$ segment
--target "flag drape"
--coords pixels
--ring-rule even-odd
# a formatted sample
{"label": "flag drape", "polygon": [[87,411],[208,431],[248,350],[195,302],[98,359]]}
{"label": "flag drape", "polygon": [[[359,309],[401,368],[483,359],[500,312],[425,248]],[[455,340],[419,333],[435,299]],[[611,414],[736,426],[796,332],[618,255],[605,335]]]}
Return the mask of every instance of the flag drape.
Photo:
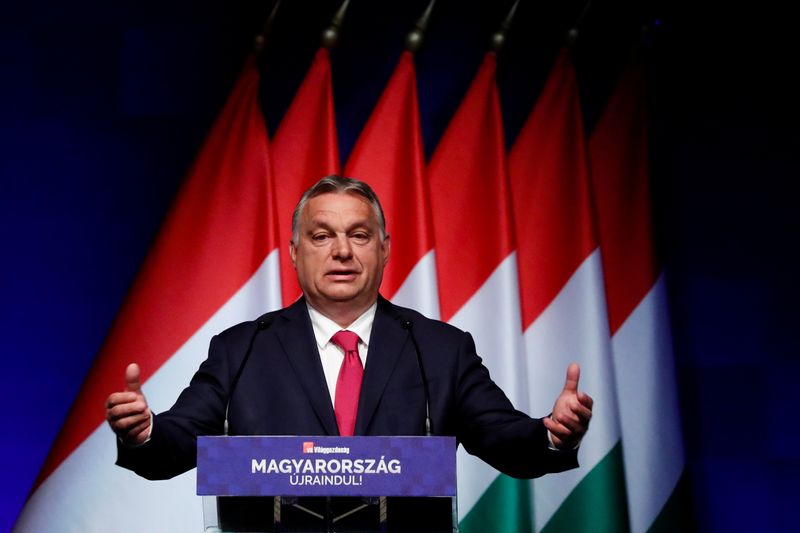
{"label": "flag drape", "polygon": [[282,301],[286,306],[297,299],[301,294],[288,251],[291,234],[291,215],[301,194],[323,176],[338,173],[340,168],[333,99],[330,55],[327,48],[320,47],[305,77],[280,123],[271,142],[272,166],[275,178],[276,214],[278,229],[281,272]]}
{"label": "flag drape", "polygon": [[382,295],[400,305],[414,308],[428,316],[436,318],[439,314],[433,254],[433,240],[422,136],[420,128],[415,69],[413,55],[406,50],[402,55],[371,116],[356,143],[345,168],[345,175],[368,182],[381,200],[387,223],[387,231],[391,239],[391,258],[385,270],[381,288]]}
{"label": "flag drape", "polygon": [[564,48],[559,54],[534,107],[510,152],[509,164],[513,194],[525,343],[529,372],[528,389],[532,413],[548,414],[563,384],[566,368],[572,361],[580,364],[582,372],[579,386],[594,398],[593,423],[580,445],[580,468],[554,476],[545,476],[534,481],[534,514],[536,531],[618,531],[627,529],[626,500],[621,457],[620,438],[601,263],[591,195],[584,129],[576,77],[569,49]]}
{"label": "flag drape", "polygon": [[[505,144],[499,94],[495,77],[497,64],[495,53],[488,53],[455,114],[451,120],[430,162],[429,173],[441,312],[443,319],[473,334],[476,346],[492,376],[518,409],[525,410],[525,360],[522,347],[517,278]],[[529,484],[506,477],[460,448],[458,459],[459,518],[464,531],[480,531],[488,523],[498,530],[524,531],[531,519],[527,496]],[[519,503],[512,513],[494,504],[498,499]]]}
{"label": "flag drape", "polygon": [[[176,384],[187,383],[204,356],[210,334],[279,306],[277,234],[266,128],[258,99],[259,74],[254,56],[249,58],[221,113],[211,129],[157,237],[49,455],[36,488],[16,525],[16,531],[74,530],[78,531],[139,530],[142,524],[122,522],[130,508],[147,508],[150,522],[165,530],[202,526],[202,511],[192,485],[193,473],[154,487],[115,466],[115,438],[104,422],[102,406],[111,391],[124,388],[125,367],[131,362],[140,363],[144,392],[154,412],[167,409],[180,392]],[[98,505],[97,492],[100,488],[115,496]]]}
{"label": "flag drape", "polygon": [[666,504],[674,494],[685,465],[663,275],[653,251],[648,166],[648,129],[643,66],[639,54],[635,54],[623,73],[589,139],[589,149],[594,197],[596,202],[618,392],[631,531],[643,532],[658,524],[680,524],[683,518],[674,510],[665,510]]}

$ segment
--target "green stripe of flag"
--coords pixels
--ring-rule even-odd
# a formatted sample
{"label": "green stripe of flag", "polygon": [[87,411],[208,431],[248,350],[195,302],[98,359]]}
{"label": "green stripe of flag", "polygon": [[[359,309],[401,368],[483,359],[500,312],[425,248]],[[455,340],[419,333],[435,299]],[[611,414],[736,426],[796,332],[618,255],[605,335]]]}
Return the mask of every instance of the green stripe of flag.
{"label": "green stripe of flag", "polygon": [[543,533],[581,532],[602,533],[629,532],[628,513],[621,444],[617,443],[601,461],[583,478],[558,509],[542,530]]}
{"label": "green stripe of flag", "polygon": [[460,523],[459,528],[460,533],[485,533],[490,531],[524,533],[532,533],[531,491],[530,481],[516,479],[500,474],[492,483],[473,507]]}

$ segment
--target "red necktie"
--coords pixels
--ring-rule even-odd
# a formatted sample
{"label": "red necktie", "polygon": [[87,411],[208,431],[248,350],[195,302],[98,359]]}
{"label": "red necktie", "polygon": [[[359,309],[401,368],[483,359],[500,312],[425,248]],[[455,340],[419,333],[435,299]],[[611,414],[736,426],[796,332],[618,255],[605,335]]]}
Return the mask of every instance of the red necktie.
{"label": "red necktie", "polygon": [[331,338],[332,342],[344,350],[345,356],[338,376],[336,388],[334,408],[339,430],[340,436],[352,436],[354,432],[359,397],[363,374],[363,366],[358,353],[358,335],[351,331],[343,330],[338,332]]}

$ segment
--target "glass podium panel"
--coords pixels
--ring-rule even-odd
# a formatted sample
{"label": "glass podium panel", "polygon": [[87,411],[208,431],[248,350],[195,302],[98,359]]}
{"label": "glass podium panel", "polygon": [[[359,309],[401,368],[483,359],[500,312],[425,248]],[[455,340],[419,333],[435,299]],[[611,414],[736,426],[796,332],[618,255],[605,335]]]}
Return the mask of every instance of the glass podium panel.
{"label": "glass podium panel", "polygon": [[455,498],[445,497],[248,497],[225,497],[203,496],[204,527],[205,533],[258,533],[263,532],[314,533],[325,532],[348,533],[392,532],[401,533],[451,533],[457,531],[457,511]]}

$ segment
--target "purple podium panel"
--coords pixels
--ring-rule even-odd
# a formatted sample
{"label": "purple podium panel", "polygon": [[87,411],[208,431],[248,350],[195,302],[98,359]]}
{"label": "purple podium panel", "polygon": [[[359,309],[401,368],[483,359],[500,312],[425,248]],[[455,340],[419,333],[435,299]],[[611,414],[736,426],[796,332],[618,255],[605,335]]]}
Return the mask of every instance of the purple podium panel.
{"label": "purple podium panel", "polygon": [[221,496],[391,496],[454,497],[456,493],[456,443],[454,437],[314,437],[292,436],[230,436],[226,437],[198,437],[197,474],[197,494]]}

